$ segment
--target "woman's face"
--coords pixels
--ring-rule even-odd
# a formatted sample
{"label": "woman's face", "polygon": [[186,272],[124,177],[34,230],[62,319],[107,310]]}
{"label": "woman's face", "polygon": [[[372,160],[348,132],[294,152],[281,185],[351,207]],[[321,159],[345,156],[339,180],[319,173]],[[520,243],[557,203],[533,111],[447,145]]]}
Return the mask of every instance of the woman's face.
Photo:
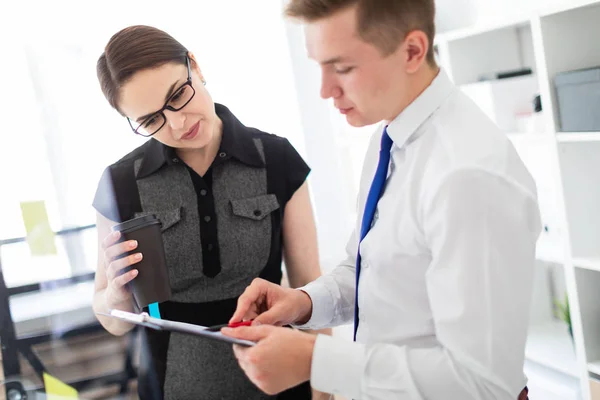
{"label": "woman's face", "polygon": [[[152,136],[157,140],[170,147],[181,149],[198,149],[206,147],[214,138],[218,119],[215,112],[213,100],[203,84],[203,76],[195,61],[190,63],[191,84],[195,93],[185,84],[188,78],[188,69],[186,64],[168,63],[156,68],[139,71],[121,88],[119,106],[122,112],[130,119],[132,125],[135,129],[141,124],[140,130],[145,130],[150,133],[159,127],[164,121],[164,125]],[[167,102],[172,108],[179,108],[193,95],[185,106],[178,111],[174,111],[167,109],[162,110],[166,121],[157,113]]]}

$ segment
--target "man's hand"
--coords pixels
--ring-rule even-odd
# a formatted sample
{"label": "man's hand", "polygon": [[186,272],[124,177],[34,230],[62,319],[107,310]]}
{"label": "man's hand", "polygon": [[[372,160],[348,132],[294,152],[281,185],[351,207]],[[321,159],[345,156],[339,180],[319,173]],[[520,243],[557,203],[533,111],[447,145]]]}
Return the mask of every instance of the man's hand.
{"label": "man's hand", "polygon": [[221,332],[225,335],[237,338],[258,342],[255,347],[244,347],[234,344],[234,352],[240,366],[252,382],[265,393],[273,395],[298,385],[310,379],[312,357],[316,336],[291,329],[264,325],[250,327],[224,328]]}
{"label": "man's hand", "polygon": [[305,292],[298,290],[285,288],[262,279],[257,278],[246,289],[238,300],[237,309],[229,322],[232,323],[254,319],[255,324],[264,324],[280,326],[291,324],[301,324],[308,321],[312,312],[312,302],[309,296]]}

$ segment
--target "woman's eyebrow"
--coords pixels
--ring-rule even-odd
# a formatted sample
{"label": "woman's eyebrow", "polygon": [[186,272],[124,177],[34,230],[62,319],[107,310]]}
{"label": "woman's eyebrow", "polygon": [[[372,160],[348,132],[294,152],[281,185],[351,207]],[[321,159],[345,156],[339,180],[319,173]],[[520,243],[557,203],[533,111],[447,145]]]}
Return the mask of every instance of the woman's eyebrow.
{"label": "woman's eyebrow", "polygon": [[[179,82],[179,80],[176,81],[176,82],[171,85],[165,97],[165,103],[167,102],[173,93],[175,89]],[[140,122],[144,120],[152,115],[156,113],[156,111],[153,112],[145,115],[144,115],[136,119],[136,122]]]}

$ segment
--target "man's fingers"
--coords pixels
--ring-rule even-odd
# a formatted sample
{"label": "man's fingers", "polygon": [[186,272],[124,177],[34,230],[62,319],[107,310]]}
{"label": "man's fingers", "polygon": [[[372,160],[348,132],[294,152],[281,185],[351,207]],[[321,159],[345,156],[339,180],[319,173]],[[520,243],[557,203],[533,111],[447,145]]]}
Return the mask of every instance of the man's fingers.
{"label": "man's fingers", "polygon": [[237,360],[239,365],[246,375],[252,380],[254,374],[255,368],[252,363],[248,361],[251,348],[235,344],[234,343],[233,348],[234,355]]}
{"label": "man's fingers", "polygon": [[248,287],[245,292],[240,296],[238,300],[236,309],[232,317],[230,318],[229,323],[240,322],[242,321],[248,312],[254,305],[257,300],[254,299],[254,295],[251,295],[247,293],[249,289]]}
{"label": "man's fingers", "polygon": [[273,325],[277,326],[281,325],[281,322],[283,318],[281,307],[275,306],[267,311],[255,317],[253,324],[260,325]]}
{"label": "man's fingers", "polygon": [[252,341],[257,342],[263,339],[269,335],[273,330],[278,328],[273,326],[262,325],[258,326],[243,327],[231,328],[223,328],[221,331],[224,335],[240,339]]}
{"label": "man's fingers", "polygon": [[238,361],[239,361],[241,366],[243,360],[245,360],[245,353],[248,349],[247,347],[236,344],[235,345],[234,343],[233,348],[234,355]]}
{"label": "man's fingers", "polygon": [[230,323],[238,322],[242,321],[249,311],[254,308],[258,308],[258,303],[262,302],[266,294],[266,287],[265,282],[261,279],[255,279],[250,286],[248,286],[238,300],[236,310],[230,319]]}

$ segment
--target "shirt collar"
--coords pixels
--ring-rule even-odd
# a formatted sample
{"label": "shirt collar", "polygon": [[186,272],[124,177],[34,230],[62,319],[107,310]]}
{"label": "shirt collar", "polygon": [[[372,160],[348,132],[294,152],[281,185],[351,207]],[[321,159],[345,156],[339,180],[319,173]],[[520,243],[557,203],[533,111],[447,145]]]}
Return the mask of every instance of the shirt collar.
{"label": "shirt collar", "polygon": [[[223,130],[220,148],[217,157],[222,160],[232,158],[232,157],[250,166],[257,167],[264,166],[264,161],[255,144],[248,128],[239,121],[228,108],[220,104],[215,103],[215,109],[217,116],[221,119],[223,126]],[[147,145],[137,177],[142,178],[152,174],[161,168],[164,164],[171,165],[181,162],[178,157],[174,148],[165,145],[151,137]]]}
{"label": "shirt collar", "polygon": [[433,115],[442,104],[455,89],[454,85],[444,71],[440,69],[439,73],[421,95],[419,96],[388,125],[387,131],[396,146],[402,147],[426,120]]}

